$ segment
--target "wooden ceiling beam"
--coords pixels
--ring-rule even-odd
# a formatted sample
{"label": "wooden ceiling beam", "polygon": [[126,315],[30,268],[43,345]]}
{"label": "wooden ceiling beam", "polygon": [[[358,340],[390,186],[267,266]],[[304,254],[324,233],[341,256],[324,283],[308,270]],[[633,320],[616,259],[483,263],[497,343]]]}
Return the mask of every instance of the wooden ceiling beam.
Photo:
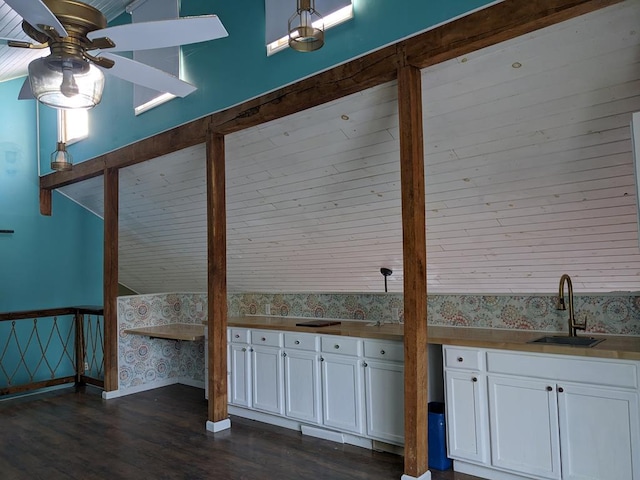
{"label": "wooden ceiling beam", "polygon": [[40,178],[40,189],[50,190],[101,175],[106,168],[123,168],[205,142],[209,124],[215,133],[226,135],[314,107],[395,79],[400,59],[405,53],[408,64],[421,69],[533,31],[618,3],[623,0],[506,0],[390,46],[386,47],[238,105],[191,122],[75,165],[71,172],[56,172]]}

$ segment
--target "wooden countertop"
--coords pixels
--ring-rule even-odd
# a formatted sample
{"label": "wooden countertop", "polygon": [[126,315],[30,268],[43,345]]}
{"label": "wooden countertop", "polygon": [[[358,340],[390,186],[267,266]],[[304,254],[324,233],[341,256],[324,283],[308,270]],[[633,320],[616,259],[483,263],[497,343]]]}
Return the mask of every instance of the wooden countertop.
{"label": "wooden countertop", "polygon": [[[437,344],[514,350],[541,353],[575,355],[591,357],[640,360],[640,336],[588,335],[605,340],[590,348],[541,344],[528,344],[527,342],[546,335],[562,335],[564,333],[517,330],[472,328],[464,327],[430,326],[428,330],[428,343]],[[244,316],[228,318],[228,327],[235,327],[269,329],[348,336],[377,339],[403,340],[404,336],[403,324],[384,324],[380,326],[368,326],[366,322],[342,320],[340,325],[321,327],[300,327],[295,324],[312,319],[265,316]]]}
{"label": "wooden countertop", "polygon": [[143,327],[130,329],[125,329],[123,333],[146,336],[153,338],[159,338],[177,340],[192,341],[204,339],[204,326],[201,324],[195,324],[176,323],[164,325]]}

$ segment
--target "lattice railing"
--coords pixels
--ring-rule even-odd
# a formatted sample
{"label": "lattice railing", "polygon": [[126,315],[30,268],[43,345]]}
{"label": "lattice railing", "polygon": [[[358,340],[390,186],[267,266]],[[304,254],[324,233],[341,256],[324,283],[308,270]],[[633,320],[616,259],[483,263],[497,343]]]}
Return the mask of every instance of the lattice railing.
{"label": "lattice railing", "polygon": [[84,352],[83,359],[84,381],[102,386],[104,381],[104,317],[100,314],[85,314],[82,324],[83,330],[83,348]]}
{"label": "lattice railing", "polygon": [[0,314],[0,395],[9,394],[72,382],[81,383],[86,382],[102,386],[104,374],[103,354],[104,350],[102,309],[97,308],[75,307],[71,308]]}

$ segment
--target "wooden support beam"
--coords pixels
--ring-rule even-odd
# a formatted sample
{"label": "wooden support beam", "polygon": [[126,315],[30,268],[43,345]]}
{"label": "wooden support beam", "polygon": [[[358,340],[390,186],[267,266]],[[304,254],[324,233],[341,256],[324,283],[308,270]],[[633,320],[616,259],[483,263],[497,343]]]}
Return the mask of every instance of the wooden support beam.
{"label": "wooden support beam", "polygon": [[623,0],[506,0],[390,46],[378,50],[272,92],[227,109],[83,162],[76,164],[71,172],[56,172],[40,178],[41,189],[50,190],[101,175],[105,168],[122,168],[205,142],[209,124],[216,133],[227,134],[251,127],[292,114],[395,79],[400,60],[397,55],[398,49],[405,51],[407,63],[420,68],[424,68],[574,17],[617,3]]}
{"label": "wooden support beam", "polygon": [[404,295],[404,377],[405,474],[417,479],[428,471],[427,423],[428,419],[427,336],[426,227],[423,137],[422,114],[421,76],[420,69],[406,64],[398,69],[398,90],[401,188],[403,241]]}
{"label": "wooden support beam", "polygon": [[104,173],[104,265],[103,278],[104,286],[103,291],[104,313],[104,367],[105,371],[104,382],[105,391],[113,391],[118,389],[118,336],[117,313],[118,278],[118,228],[119,206],[119,169],[106,169]]}
{"label": "wooden support beam", "polygon": [[204,380],[209,382],[208,421],[219,422],[228,419],[227,404],[227,343],[226,339],[227,319],[226,243],[226,201],[225,178],[225,149],[224,136],[214,133],[209,133],[206,146],[207,184],[207,239],[208,261],[208,364],[209,378]]}
{"label": "wooden support beam", "polygon": [[401,43],[401,48],[406,49],[407,63],[422,69],[528,33],[620,2],[623,0],[506,0],[502,2],[408,39]]}
{"label": "wooden support beam", "polygon": [[52,191],[40,188],[39,193],[40,207],[40,211],[41,215],[48,216],[52,216]]}

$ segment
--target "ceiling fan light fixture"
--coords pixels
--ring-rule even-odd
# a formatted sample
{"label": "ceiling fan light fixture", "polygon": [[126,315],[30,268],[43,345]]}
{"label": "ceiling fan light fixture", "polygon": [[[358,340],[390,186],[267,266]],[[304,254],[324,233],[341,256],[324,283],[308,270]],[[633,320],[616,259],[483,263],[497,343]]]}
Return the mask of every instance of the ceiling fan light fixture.
{"label": "ceiling fan light fixture", "polygon": [[288,42],[290,47],[296,51],[305,52],[310,52],[320,49],[324,44],[324,31],[325,29],[323,17],[315,10],[315,0],[297,0],[297,10],[290,18],[288,22],[288,27],[289,37]]}
{"label": "ceiling fan light fixture", "polygon": [[49,55],[32,61],[29,65],[29,81],[33,95],[38,101],[53,108],[66,109],[89,109],[95,107],[101,100],[104,84],[104,75],[100,69],[91,63],[83,59],[70,56]]}
{"label": "ceiling fan light fixture", "polygon": [[67,171],[71,170],[73,165],[72,156],[67,152],[66,148],[66,144],[63,142],[58,142],[56,150],[51,154],[51,161],[50,166],[52,170],[57,171]]}

